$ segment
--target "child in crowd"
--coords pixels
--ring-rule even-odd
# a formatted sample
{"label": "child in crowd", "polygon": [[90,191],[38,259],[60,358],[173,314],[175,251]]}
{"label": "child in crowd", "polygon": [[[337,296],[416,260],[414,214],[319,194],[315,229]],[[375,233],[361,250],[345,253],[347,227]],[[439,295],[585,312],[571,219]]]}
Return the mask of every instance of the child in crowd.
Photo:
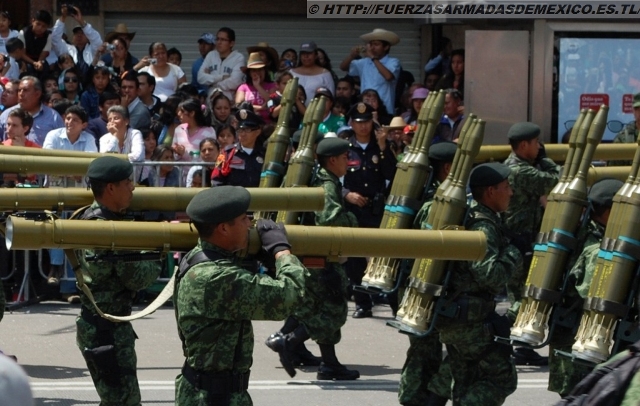
{"label": "child in crowd", "polygon": [[346,114],[350,108],[350,102],[348,98],[344,97],[336,97],[332,109],[332,114],[339,116],[346,116]]}
{"label": "child in crowd", "polygon": [[[178,187],[180,182],[180,173],[178,168],[171,164],[167,165],[161,165],[157,173],[155,169],[149,172],[149,182],[151,186],[164,187]],[[174,162],[173,152],[171,148],[165,145],[161,145],[154,150],[151,160],[155,161]]]}
{"label": "child in crowd", "polygon": [[236,131],[234,127],[230,125],[222,127],[217,135],[217,139],[220,152],[225,151],[229,147],[234,145],[237,141],[236,135]]}
{"label": "child in crowd", "polygon": [[16,37],[15,38],[11,38],[6,41],[6,49],[8,54],[13,61],[16,65],[18,76],[25,74],[35,76],[38,74],[35,68],[32,64],[28,63],[26,59],[25,60],[26,54],[25,46],[23,41]]}
{"label": "child in crowd", "polygon": [[[9,54],[6,48],[7,41],[12,38],[17,38],[19,34],[18,31],[11,29],[12,18],[9,12],[5,11],[0,11],[0,54],[7,55]],[[4,65],[0,71],[0,77],[4,76],[13,79],[18,79],[19,75],[19,70],[18,65],[14,59],[10,57],[9,61],[5,61]]]}
{"label": "child in crowd", "polygon": [[108,133],[107,126],[107,120],[108,118],[107,113],[110,107],[115,105],[119,105],[121,100],[119,95],[116,93],[108,91],[104,91],[99,97],[99,104],[100,116],[89,120],[87,131],[93,135],[95,139],[97,148],[99,145],[99,140],[102,135]]}
{"label": "child in crowd", "polygon": [[81,79],[78,71],[75,67],[71,67],[62,73],[61,78],[62,83],[59,90],[62,90],[65,97],[68,100],[73,104],[80,104],[80,97],[82,90]]}
{"label": "child in crowd", "polygon": [[45,93],[53,91],[59,90],[58,81],[56,77],[49,75],[48,75],[42,79],[43,90]]}
{"label": "child in crowd", "polygon": [[231,113],[231,101],[221,92],[217,92],[212,95],[211,100],[211,109],[213,113],[212,124],[217,133],[224,126],[232,124],[233,116]]}
{"label": "child in crowd", "polygon": [[53,106],[64,99],[64,98],[62,94],[59,90],[55,89],[51,89],[53,90],[46,91],[44,96],[43,101],[46,105],[52,108],[55,107]]}
{"label": "child in crowd", "polygon": [[[27,139],[27,136],[33,124],[33,117],[25,110],[20,107],[9,112],[6,124],[6,133],[7,139],[2,144],[6,146],[32,147],[37,148],[42,148],[37,144]],[[37,175],[28,175],[25,177],[18,174],[14,174],[4,173],[2,179],[4,185],[14,185],[22,183],[26,181],[30,183],[37,183]]]}
{"label": "child in crowd", "polygon": [[[200,150],[200,157],[203,163],[204,161],[212,164],[206,167],[205,186],[210,186],[210,181],[211,169],[215,164],[220,152],[220,148],[218,142],[213,138],[206,138],[201,141],[199,146]],[[188,173],[186,183],[186,187],[202,187],[202,178],[200,181],[200,186],[194,186],[193,183],[196,175],[202,175],[203,166],[199,165],[191,167]]]}
{"label": "child in crowd", "polygon": [[175,65],[180,66],[182,61],[182,54],[177,48],[173,47],[168,50],[167,49],[167,54],[168,62]]}
{"label": "child in crowd", "polygon": [[93,68],[92,77],[92,83],[85,92],[81,95],[80,103],[87,113],[90,119],[100,117],[100,95],[105,91],[116,93],[110,84],[110,72],[108,68],[104,66],[97,66]]}
{"label": "child in crowd", "polygon": [[[289,80],[293,78],[293,76],[290,72],[286,71],[284,72],[279,72],[276,77],[277,90],[270,95],[270,98],[267,104],[271,118],[275,121],[277,121],[280,113],[282,96],[285,88]],[[298,129],[306,110],[305,104],[306,100],[306,94],[304,89],[302,86],[298,86],[298,92],[289,122],[289,127],[294,131]]]}
{"label": "child in crowd", "polygon": [[23,58],[25,62],[32,65],[36,70],[46,74],[49,68],[46,58],[48,57],[52,47],[52,42],[51,33],[49,30],[52,24],[52,17],[50,13],[45,10],[38,10],[30,25],[26,26],[19,34],[19,39],[23,42],[25,49],[25,54]]}

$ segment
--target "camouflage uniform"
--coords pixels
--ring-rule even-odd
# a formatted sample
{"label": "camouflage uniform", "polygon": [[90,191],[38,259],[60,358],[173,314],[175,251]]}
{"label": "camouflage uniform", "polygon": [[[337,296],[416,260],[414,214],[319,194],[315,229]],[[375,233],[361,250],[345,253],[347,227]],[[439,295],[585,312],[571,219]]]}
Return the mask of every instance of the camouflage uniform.
{"label": "camouflage uniform", "polygon": [[[638,135],[638,130],[635,122],[631,122],[624,127],[613,139],[613,143],[636,143]],[[628,160],[612,160],[607,163],[608,166],[628,166],[632,164],[632,161]]]}
{"label": "camouflage uniform", "polygon": [[[215,374],[228,375],[248,374],[253,361],[252,357],[254,338],[251,320],[282,320],[293,312],[295,308],[301,306],[308,272],[294,255],[282,255],[276,260],[277,280],[264,275],[252,273],[235,264],[233,254],[200,239],[197,246],[187,254],[186,261],[205,249],[219,254],[221,259],[200,263],[191,267],[176,286],[174,293],[176,317],[187,364],[202,374]],[[183,406],[225,405],[236,406],[252,405],[251,397],[246,390],[228,394],[212,396],[205,390],[197,390],[181,373],[176,379],[176,405]]]}
{"label": "camouflage uniform", "polygon": [[[544,158],[535,166],[520,158],[513,151],[504,163],[511,168],[509,180],[513,193],[509,206],[505,214],[505,224],[508,230],[532,248],[532,243],[539,230],[542,220],[544,209],[540,202],[540,198],[548,194],[557,183],[559,179],[560,167],[548,158]],[[513,305],[508,314],[514,321],[519,308],[521,297],[521,292],[524,287],[529,264],[525,264],[525,269],[520,276],[513,279],[507,284],[509,298]]]}
{"label": "camouflage uniform", "polygon": [[[80,295],[82,303],[81,316],[76,319],[77,331],[77,344],[84,356],[95,386],[101,400],[100,406],[140,405],[141,399],[136,373],[136,357],[134,342],[137,337],[130,322],[114,323],[100,317],[87,297],[82,292]],[[98,307],[105,313],[122,316],[131,314],[132,303],[137,291],[145,288],[156,280],[161,270],[159,261],[118,262],[104,261],[86,262],[85,256],[102,255],[105,251],[98,250],[78,251],[80,263],[86,271],[85,282],[91,290]],[[114,220],[121,219],[120,215],[114,213],[94,202],[82,217],[86,219],[105,219]],[[98,209],[102,212],[96,218],[93,212]],[[113,254],[128,254],[128,252],[113,252]]]}
{"label": "camouflage uniform", "polygon": [[[336,345],[341,339],[340,329],[345,323],[348,310],[347,297],[348,278],[342,266],[338,263],[329,263],[326,269],[312,269],[309,287],[319,299],[315,308],[309,307],[296,309],[294,315],[305,327],[311,338],[320,344]],[[315,225],[322,226],[358,227],[356,216],[345,209],[344,200],[342,196],[342,187],[338,178],[324,168],[320,168],[313,183],[317,187],[322,186],[325,193],[325,204],[322,212],[315,212]]]}
{"label": "camouflage uniform", "polygon": [[[549,351],[549,379],[548,390],[559,393],[562,397],[567,396],[574,387],[593,369],[573,361],[569,358],[555,355],[555,349],[570,353],[575,340],[575,334],[565,330],[564,334],[554,334]],[[576,284],[569,286],[570,290],[567,295],[569,301],[576,301],[587,297],[592,278],[604,231],[604,227],[592,220],[587,226],[588,234],[582,251],[569,273]]]}
{"label": "camouflage uniform", "polygon": [[[398,398],[400,405],[411,406],[426,405],[430,396],[429,389],[442,397],[451,398],[451,374],[448,367],[448,362],[443,363],[443,354],[442,347],[437,330],[427,336],[421,337],[409,336],[410,344],[402,370],[399,385]],[[414,221],[414,228],[427,229],[427,220],[432,203],[433,195],[440,183],[435,181],[428,194],[428,200],[419,211]]]}
{"label": "camouflage uniform", "polygon": [[501,405],[507,396],[515,391],[517,384],[517,377],[514,362],[511,357],[511,347],[499,344],[494,341],[495,328],[500,324],[496,320],[494,296],[499,293],[507,282],[522,266],[522,259],[518,250],[505,238],[501,217],[483,204],[479,203],[470,210],[471,220],[468,229],[485,232],[487,240],[487,252],[484,260],[473,262],[457,262],[448,289],[452,301],[456,301],[459,308],[458,317],[454,319],[440,318],[437,325],[441,341],[446,345],[453,382],[452,397],[454,405],[477,406]]}

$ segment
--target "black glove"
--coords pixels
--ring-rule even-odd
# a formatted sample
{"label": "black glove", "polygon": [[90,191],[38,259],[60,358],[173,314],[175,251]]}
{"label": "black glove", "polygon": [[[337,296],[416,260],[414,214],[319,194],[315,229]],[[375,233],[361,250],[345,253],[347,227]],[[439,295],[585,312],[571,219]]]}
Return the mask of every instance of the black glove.
{"label": "black glove", "polygon": [[543,143],[540,143],[538,153],[536,157],[535,162],[538,163],[543,159],[547,157],[546,151],[545,147]]}
{"label": "black glove", "polygon": [[289,250],[291,247],[287,239],[283,223],[276,223],[271,220],[259,219],[256,226],[259,235],[262,243],[262,248],[268,253],[273,256],[280,251]]}

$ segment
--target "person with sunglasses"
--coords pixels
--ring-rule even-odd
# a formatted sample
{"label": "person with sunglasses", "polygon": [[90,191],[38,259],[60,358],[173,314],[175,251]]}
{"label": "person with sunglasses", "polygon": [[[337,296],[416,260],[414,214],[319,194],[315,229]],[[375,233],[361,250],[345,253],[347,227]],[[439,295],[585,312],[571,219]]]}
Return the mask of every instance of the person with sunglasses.
{"label": "person with sunglasses", "polygon": [[61,89],[63,96],[73,104],[80,104],[80,96],[82,92],[82,87],[80,81],[80,76],[78,71],[75,67],[66,70],[63,74]]}

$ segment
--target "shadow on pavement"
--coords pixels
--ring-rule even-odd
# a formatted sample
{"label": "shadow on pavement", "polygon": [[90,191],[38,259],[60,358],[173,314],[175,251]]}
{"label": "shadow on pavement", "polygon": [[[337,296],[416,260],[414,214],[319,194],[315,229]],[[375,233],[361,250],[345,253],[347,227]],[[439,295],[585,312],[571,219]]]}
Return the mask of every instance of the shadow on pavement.
{"label": "shadow on pavement", "polygon": [[75,368],[59,366],[41,365],[25,365],[21,364],[21,365],[30,377],[34,378],[49,379],[56,379],[60,380],[74,378],[90,377],[87,368]]}

